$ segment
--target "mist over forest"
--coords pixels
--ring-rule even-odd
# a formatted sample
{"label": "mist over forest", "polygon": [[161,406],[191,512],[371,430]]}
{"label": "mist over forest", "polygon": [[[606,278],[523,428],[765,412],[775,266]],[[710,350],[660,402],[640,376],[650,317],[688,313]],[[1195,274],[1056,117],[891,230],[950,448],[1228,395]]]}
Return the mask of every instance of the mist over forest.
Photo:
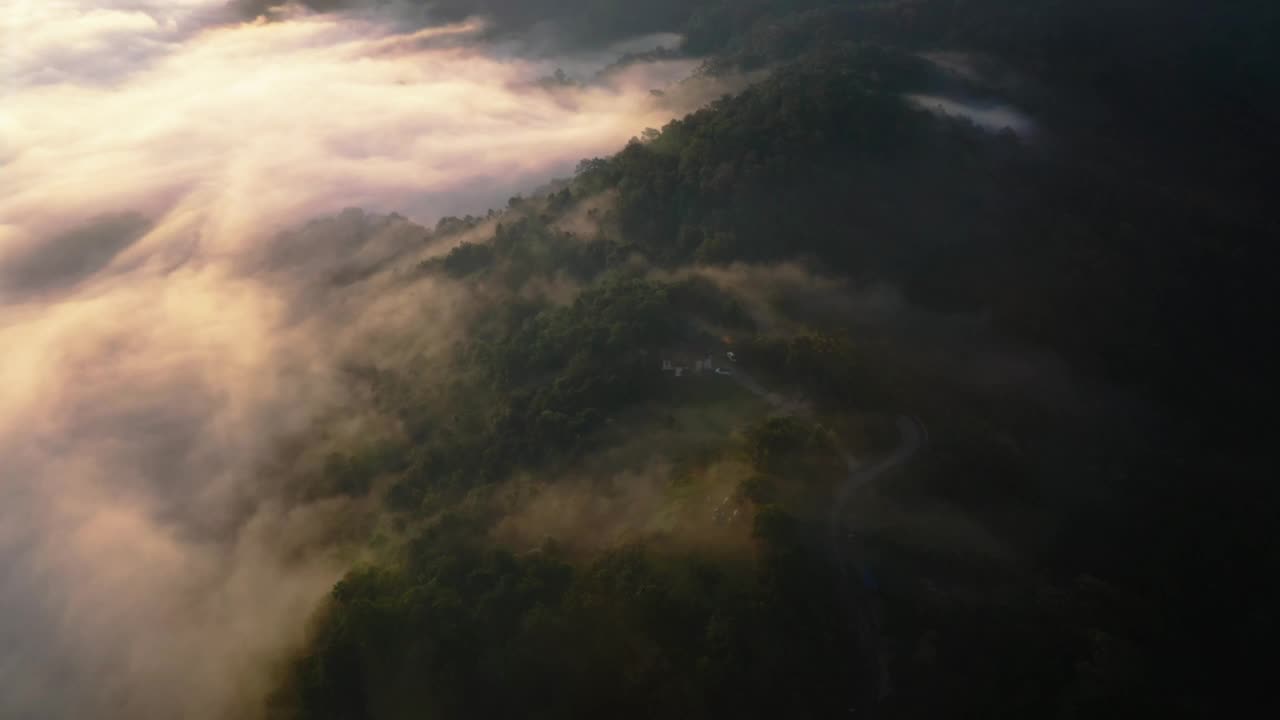
{"label": "mist over forest", "polygon": [[0,718],[249,719],[788,717],[1213,717],[1267,704],[1265,665],[1244,660],[1274,634],[1277,567],[1268,461],[1272,212],[1280,72],[1274,3],[1074,0],[181,0],[0,1]]}

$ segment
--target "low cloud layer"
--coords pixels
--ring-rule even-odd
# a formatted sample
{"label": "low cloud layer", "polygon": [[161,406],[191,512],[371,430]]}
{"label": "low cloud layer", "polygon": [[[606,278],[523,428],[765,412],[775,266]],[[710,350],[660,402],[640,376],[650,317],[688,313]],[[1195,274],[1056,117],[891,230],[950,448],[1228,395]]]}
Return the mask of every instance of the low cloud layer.
{"label": "low cloud layer", "polygon": [[1029,116],[1010,106],[996,103],[982,103],[951,98],[935,95],[912,94],[907,96],[908,101],[917,107],[944,116],[963,118],[978,127],[991,132],[1010,131],[1019,136],[1026,137],[1034,135],[1036,127],[1034,122]]}
{"label": "low cloud layer", "polygon": [[[380,352],[382,340],[416,330],[417,345],[388,343],[385,352],[423,353],[447,344],[467,301],[426,280],[408,281],[394,269],[422,251],[426,231],[411,221],[482,208],[570,168],[581,157],[609,153],[645,126],[657,126],[680,110],[650,91],[679,79],[693,68],[682,62],[636,65],[584,86],[540,83],[558,67],[577,68],[584,58],[530,60],[474,41],[477,22],[410,30],[370,12],[349,17],[291,10],[268,22],[242,22],[224,0],[18,2],[0,12],[0,348],[0,716],[49,718],[248,717],[275,653],[299,639],[308,611],[350,561],[335,534],[359,520],[366,509],[348,500],[287,504],[282,479],[265,470],[282,437],[305,437],[320,411],[346,402],[336,367],[354,351]],[[349,212],[289,234],[280,231],[351,205],[405,213],[410,219]]]}
{"label": "low cloud layer", "polygon": [[151,224],[137,213],[122,213],[98,218],[15,253],[0,271],[0,286],[5,292],[17,295],[68,288],[102,270],[122,251],[145,235]]}

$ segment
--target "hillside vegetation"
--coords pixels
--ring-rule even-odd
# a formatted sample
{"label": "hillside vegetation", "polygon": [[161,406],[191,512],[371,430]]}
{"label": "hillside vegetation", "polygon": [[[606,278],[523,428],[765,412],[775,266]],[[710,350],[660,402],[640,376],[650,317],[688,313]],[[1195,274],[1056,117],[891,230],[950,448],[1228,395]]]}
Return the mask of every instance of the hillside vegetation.
{"label": "hillside vegetation", "polygon": [[[1219,663],[1249,646],[1250,629],[1273,624],[1274,567],[1253,567],[1242,584],[1238,558],[1272,559],[1266,518],[1275,492],[1261,480],[1257,391],[1271,358],[1249,347],[1266,330],[1263,252],[1277,228],[1256,184],[1273,143],[1258,123],[1274,114],[1274,51],[1258,33],[1270,5],[962,0],[830,3],[757,1],[677,3],[437,3],[446,16],[491,15],[494,32],[519,33],[539,19],[573,17],[566,32],[610,37],[671,30],[687,37],[681,52],[709,57],[704,73],[769,68],[766,79],[664,127],[647,130],[611,157],[584,159],[574,176],[481,217],[444,218],[429,235],[440,255],[403,271],[466,290],[475,307],[458,343],[428,362],[353,357],[351,375],[388,431],[332,455],[313,491],[375,497],[389,518],[370,561],[341,580],[316,618],[309,643],[282,667],[272,716],[353,720],[419,717],[833,717],[1040,717],[1203,716],[1221,689],[1245,681]],[[871,464],[901,444],[896,417],[917,417],[930,438],[922,454],[860,490],[849,518],[827,517],[850,457]],[[918,94],[1016,106],[1035,121],[1035,132],[997,131],[911,101]],[[662,359],[706,356],[786,400],[766,401],[732,376],[663,371]],[[851,617],[848,567],[866,572],[852,580],[861,610]]]}

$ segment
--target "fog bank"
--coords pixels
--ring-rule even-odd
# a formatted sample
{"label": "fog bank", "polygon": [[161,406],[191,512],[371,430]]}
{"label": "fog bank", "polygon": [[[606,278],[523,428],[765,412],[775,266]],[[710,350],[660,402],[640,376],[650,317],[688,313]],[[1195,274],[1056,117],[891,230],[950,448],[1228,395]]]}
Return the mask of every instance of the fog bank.
{"label": "fog bank", "polygon": [[1010,131],[1021,137],[1027,137],[1034,134],[1036,127],[1034,121],[1024,113],[1010,106],[993,103],[980,103],[935,95],[911,94],[906,97],[916,107],[941,115],[964,118],[978,127],[991,132]]}
{"label": "fog bank", "polygon": [[[288,502],[284,479],[264,469],[281,437],[304,437],[319,412],[347,402],[337,366],[354,352],[381,352],[379,339],[413,331],[417,347],[386,346],[388,352],[419,352],[449,341],[467,301],[426,280],[404,283],[392,270],[422,250],[427,231],[407,219],[351,213],[286,236],[279,232],[315,215],[358,205],[429,222],[442,213],[478,211],[589,156],[610,153],[645,126],[658,126],[683,109],[651,91],[689,74],[690,62],[640,63],[580,85],[540,83],[558,67],[583,68],[582,57],[528,59],[475,41],[478,21],[415,30],[372,12],[343,16],[287,9],[270,21],[244,22],[223,0],[10,2],[0,12],[0,379],[0,695],[0,716],[20,718],[248,717],[267,680],[262,670],[279,651],[299,639],[309,611],[351,560],[340,536],[369,512],[356,501]],[[326,280],[354,268],[359,282],[334,289]]]}

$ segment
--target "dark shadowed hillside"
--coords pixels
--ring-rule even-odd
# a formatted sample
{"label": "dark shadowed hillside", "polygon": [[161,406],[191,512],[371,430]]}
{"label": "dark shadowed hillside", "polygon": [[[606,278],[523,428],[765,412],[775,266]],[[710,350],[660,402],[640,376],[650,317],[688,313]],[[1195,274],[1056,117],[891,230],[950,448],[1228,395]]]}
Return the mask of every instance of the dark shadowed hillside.
{"label": "dark shadowed hillside", "polygon": [[[336,588],[310,646],[288,671],[274,707],[287,717],[459,716],[818,717],[850,711],[887,717],[1201,716],[1222,689],[1245,680],[1206,658],[1235,657],[1273,619],[1266,600],[1275,594],[1265,517],[1275,497],[1260,473],[1260,388],[1272,358],[1257,348],[1270,295],[1263,258],[1275,229],[1259,185],[1274,142],[1262,129],[1274,115],[1274,54],[1256,30],[1275,13],[1262,4],[907,2],[731,3],[566,6],[442,3],[457,18],[480,10],[512,33],[565,9],[575,31],[680,30],[711,73],[767,67],[765,80],[634,140],[614,156],[582,161],[575,176],[489,217],[442,220],[436,236],[468,238],[418,269],[482,290],[493,304],[471,328],[434,400],[387,395],[408,437],[401,459],[367,474],[391,478],[388,501],[413,537],[383,565],[354,572]],[[891,418],[905,414],[929,436],[924,451],[826,513],[860,464],[909,452]],[[540,494],[602,510],[579,525],[515,521]],[[620,522],[607,499],[639,483],[660,493]],[[691,360],[703,353],[750,382],[693,375]],[[993,106],[1023,122],[1001,128],[976,112]],[[693,431],[720,407],[734,407],[728,423]],[[761,408],[746,389],[792,399]],[[530,483],[535,495],[510,495],[511,483]],[[667,368],[690,361],[685,378]]]}

